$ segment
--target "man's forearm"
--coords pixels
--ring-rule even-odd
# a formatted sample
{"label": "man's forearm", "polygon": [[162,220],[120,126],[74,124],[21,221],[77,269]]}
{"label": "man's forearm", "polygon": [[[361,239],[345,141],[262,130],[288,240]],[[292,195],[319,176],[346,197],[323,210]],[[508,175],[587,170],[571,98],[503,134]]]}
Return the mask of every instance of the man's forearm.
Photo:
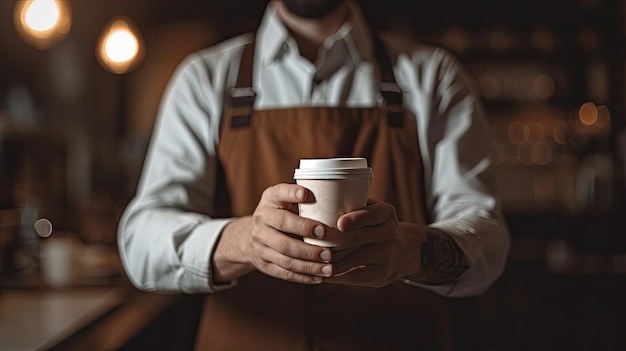
{"label": "man's forearm", "polygon": [[408,280],[430,285],[437,285],[453,283],[467,270],[468,266],[466,258],[464,253],[452,238],[446,234],[436,229],[428,228],[426,234],[427,240],[422,243],[420,247],[421,259],[419,272],[406,277]]}

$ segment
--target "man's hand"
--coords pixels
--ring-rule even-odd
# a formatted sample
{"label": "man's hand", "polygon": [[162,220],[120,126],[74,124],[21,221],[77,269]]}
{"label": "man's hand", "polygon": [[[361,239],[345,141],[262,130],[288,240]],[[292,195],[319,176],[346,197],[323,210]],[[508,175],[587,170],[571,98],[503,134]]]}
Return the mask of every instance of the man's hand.
{"label": "man's hand", "polygon": [[306,188],[292,184],[278,184],[265,190],[252,216],[240,218],[228,225],[223,232],[213,257],[214,263],[214,276],[216,281],[226,281],[234,279],[255,269],[263,273],[283,280],[307,284],[317,284],[322,282],[322,278],[331,276],[334,270],[331,262],[332,254],[330,249],[307,244],[302,241],[302,237],[323,238],[328,228],[315,221],[297,216],[297,203],[306,202],[311,194]]}
{"label": "man's hand", "polygon": [[394,207],[388,203],[371,200],[366,208],[345,214],[337,222],[337,231],[329,230],[326,238],[340,243],[334,250],[335,276],[324,281],[342,284],[378,287],[386,286],[406,275],[418,272],[420,268],[420,244],[426,240],[425,230],[418,225],[398,222]]}
{"label": "man's hand", "polygon": [[465,257],[454,241],[445,234],[416,224],[404,222],[399,223],[393,206],[387,203],[370,200],[368,206],[364,209],[348,213],[341,217],[337,222],[338,231],[328,230],[327,239],[337,235],[341,244],[334,248],[335,275],[331,278],[326,278],[325,281],[342,284],[381,287],[405,277],[427,284],[440,284],[454,282],[466,269]]}

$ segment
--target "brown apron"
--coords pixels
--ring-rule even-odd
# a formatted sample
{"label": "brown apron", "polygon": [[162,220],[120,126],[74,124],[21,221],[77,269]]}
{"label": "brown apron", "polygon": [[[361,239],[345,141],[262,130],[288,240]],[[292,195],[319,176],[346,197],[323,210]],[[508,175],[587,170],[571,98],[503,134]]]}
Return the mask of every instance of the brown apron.
{"label": "brown apron", "polygon": [[[374,172],[369,198],[387,201],[396,207],[399,220],[424,224],[427,218],[423,201],[422,164],[418,144],[415,121],[403,108],[401,93],[397,90],[381,90],[385,103],[378,108],[329,108],[311,107],[267,110],[252,110],[254,96],[232,96],[222,122],[218,152],[221,170],[219,175],[217,215],[238,217],[252,214],[265,188],[282,182],[293,183],[293,172],[301,158],[313,158],[347,156],[366,157]],[[255,272],[240,278],[237,287],[207,296],[196,344],[196,350],[444,350],[451,349],[448,313],[444,299],[434,293],[398,282],[383,288],[355,287],[331,284],[311,286],[287,282]],[[237,80],[237,88],[251,87],[254,44],[249,44],[244,51]],[[375,40],[382,81],[396,86],[390,61],[380,41]]]}

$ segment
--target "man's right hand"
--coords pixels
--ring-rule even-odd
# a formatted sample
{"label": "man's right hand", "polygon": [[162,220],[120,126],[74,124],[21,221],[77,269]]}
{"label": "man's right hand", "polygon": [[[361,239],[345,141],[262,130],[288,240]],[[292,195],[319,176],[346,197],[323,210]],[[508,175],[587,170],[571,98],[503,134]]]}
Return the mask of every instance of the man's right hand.
{"label": "man's right hand", "polygon": [[333,266],[330,262],[332,258],[331,249],[308,244],[302,241],[302,237],[323,238],[328,228],[318,222],[298,216],[297,211],[297,203],[310,201],[311,193],[304,187],[293,184],[278,184],[265,190],[252,216],[244,217],[237,219],[225,227],[213,256],[214,282],[233,280],[255,269],[267,275],[288,281],[306,284],[320,284],[324,277],[332,276]]}

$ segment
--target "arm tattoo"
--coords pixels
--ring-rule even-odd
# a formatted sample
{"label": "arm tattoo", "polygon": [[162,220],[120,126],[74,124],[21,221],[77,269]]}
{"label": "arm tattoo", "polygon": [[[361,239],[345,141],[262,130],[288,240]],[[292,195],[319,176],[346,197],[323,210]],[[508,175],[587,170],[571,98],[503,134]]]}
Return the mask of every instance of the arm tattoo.
{"label": "arm tattoo", "polygon": [[465,255],[453,239],[446,234],[437,230],[427,229],[427,240],[421,244],[421,267],[418,273],[406,277],[407,279],[425,284],[433,285],[453,283],[467,270],[468,266]]}

